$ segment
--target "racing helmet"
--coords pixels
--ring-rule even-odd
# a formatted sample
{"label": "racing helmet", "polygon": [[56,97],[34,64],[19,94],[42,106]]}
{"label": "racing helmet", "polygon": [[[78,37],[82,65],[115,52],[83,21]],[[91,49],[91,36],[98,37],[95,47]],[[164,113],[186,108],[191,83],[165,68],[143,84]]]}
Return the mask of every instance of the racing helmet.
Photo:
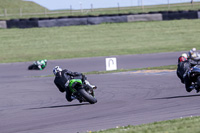
{"label": "racing helmet", "polygon": [[192,52],[193,50],[195,53],[196,49],[197,48],[192,48]]}
{"label": "racing helmet", "polygon": [[63,69],[58,66],[55,66],[53,70],[54,75],[58,74],[57,73],[57,72],[61,72],[62,70]]}
{"label": "racing helmet", "polygon": [[178,63],[182,62],[187,60],[187,54],[185,53],[181,55],[178,59]]}
{"label": "racing helmet", "polygon": [[47,65],[47,59],[44,59],[45,65]]}
{"label": "racing helmet", "polygon": [[186,58],[187,60],[188,56],[186,53],[185,53],[184,52],[181,56]]}
{"label": "racing helmet", "polygon": [[189,52],[189,56],[191,57],[195,57],[196,55],[196,48],[192,48]]}

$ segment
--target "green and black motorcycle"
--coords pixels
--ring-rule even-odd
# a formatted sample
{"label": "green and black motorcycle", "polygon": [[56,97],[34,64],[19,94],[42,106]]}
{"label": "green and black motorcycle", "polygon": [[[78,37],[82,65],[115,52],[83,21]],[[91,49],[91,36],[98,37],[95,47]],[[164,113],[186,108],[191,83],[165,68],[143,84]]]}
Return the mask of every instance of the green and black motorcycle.
{"label": "green and black motorcycle", "polygon": [[97,100],[94,95],[94,88],[92,88],[83,83],[81,79],[72,79],[65,84],[68,84],[69,89],[72,93],[73,98],[74,97],[81,102],[89,102],[90,104],[94,104],[98,101]]}

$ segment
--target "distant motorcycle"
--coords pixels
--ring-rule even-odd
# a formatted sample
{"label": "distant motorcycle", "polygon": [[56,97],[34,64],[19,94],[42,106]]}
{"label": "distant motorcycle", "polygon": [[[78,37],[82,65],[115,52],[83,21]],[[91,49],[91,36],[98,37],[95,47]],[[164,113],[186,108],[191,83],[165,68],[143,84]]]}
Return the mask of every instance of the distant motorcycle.
{"label": "distant motorcycle", "polygon": [[93,104],[97,102],[97,100],[94,96],[94,89],[83,84],[83,83],[81,79],[73,79],[69,81],[66,83],[66,87],[67,85],[69,86],[69,90],[72,92],[72,96],[76,98],[78,100],[82,102],[90,102],[88,103]]}
{"label": "distant motorcycle", "polygon": [[192,66],[189,72],[188,71],[188,76],[194,86],[198,93],[200,90],[200,65],[199,61],[200,63],[200,58],[196,59],[194,60],[196,61],[191,62],[191,64],[193,67]]}
{"label": "distant motorcycle", "polygon": [[34,61],[33,64],[28,67],[28,70],[42,70],[46,67],[47,63],[47,60],[45,59],[43,60]]}

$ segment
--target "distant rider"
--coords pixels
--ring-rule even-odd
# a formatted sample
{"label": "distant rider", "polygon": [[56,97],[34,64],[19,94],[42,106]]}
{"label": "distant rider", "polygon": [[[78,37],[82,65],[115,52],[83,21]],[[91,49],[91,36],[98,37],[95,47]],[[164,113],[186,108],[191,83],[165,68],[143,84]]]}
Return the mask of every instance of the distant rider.
{"label": "distant rider", "polygon": [[[62,70],[63,69],[58,66],[55,66],[54,70],[53,68],[53,72],[55,76],[54,82],[57,87],[61,93],[66,92],[66,99],[70,102],[76,98],[74,97],[72,97],[72,93],[69,89],[68,84],[71,79],[77,78],[82,80],[83,84],[94,89],[98,88],[97,87],[93,85],[91,85],[85,76],[81,73],[77,72],[73,72],[66,69]],[[79,102],[81,102],[80,100]]]}
{"label": "distant rider", "polygon": [[190,80],[188,73],[190,71],[191,67],[195,66],[190,62],[196,62],[195,59],[199,57],[199,55],[197,51],[196,52],[196,48],[194,48],[192,49],[187,53],[189,54],[183,53],[178,59],[178,65],[177,72],[177,76],[180,78],[181,82],[185,84],[185,87],[187,92],[191,92],[194,88],[194,86],[193,86],[191,81]]}
{"label": "distant rider", "polygon": [[43,70],[47,65],[47,60],[45,59],[43,60],[39,60],[34,63],[38,66],[39,71],[40,70]]}

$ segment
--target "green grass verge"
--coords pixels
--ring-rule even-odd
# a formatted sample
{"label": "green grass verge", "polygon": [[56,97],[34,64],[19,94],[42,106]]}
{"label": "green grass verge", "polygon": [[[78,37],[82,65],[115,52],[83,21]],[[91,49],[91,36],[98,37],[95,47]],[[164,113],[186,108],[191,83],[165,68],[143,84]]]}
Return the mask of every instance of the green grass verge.
{"label": "green grass verge", "polygon": [[103,74],[110,73],[125,72],[133,71],[144,70],[176,70],[177,69],[177,65],[168,65],[170,66],[166,66],[154,67],[142,68],[128,69],[121,69],[110,71],[96,71],[88,72],[82,73],[86,75],[93,74]]}
{"label": "green grass verge", "polygon": [[200,121],[200,117],[189,117],[187,118],[183,118],[172,120],[164,121],[160,122],[156,122],[148,124],[144,124],[136,126],[131,126],[131,125],[123,127],[119,127],[106,130],[99,131],[93,132],[89,132],[92,133],[199,133],[200,131],[199,123]]}
{"label": "green grass verge", "polygon": [[200,49],[200,44],[199,46],[200,38],[200,28],[199,30],[200,25],[199,20],[176,20],[174,21],[162,21],[144,22],[122,23],[103,24],[99,25],[91,26],[77,26],[63,27],[41,28],[19,29],[0,29],[0,63],[32,61],[45,58],[49,60],[56,59],[74,58],[83,57],[109,56],[114,55],[140,54],[151,53],[167,52],[182,51],[187,51],[193,47]]}

